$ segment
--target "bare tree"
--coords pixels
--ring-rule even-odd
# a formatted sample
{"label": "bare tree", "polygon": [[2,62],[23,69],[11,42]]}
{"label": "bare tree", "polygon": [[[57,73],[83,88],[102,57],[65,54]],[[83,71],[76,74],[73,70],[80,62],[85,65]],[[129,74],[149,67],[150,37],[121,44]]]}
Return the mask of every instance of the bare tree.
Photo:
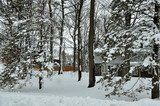
{"label": "bare tree", "polygon": [[58,74],[62,74],[63,67],[62,64],[62,52],[63,38],[64,24],[65,15],[64,12],[64,0],[61,0],[61,7],[62,11],[61,9],[62,13],[61,25],[60,32],[60,44],[59,53],[60,67],[58,73]]}
{"label": "bare tree", "polygon": [[[50,35],[51,33],[50,40],[50,56],[51,54],[50,58],[51,56],[51,62],[53,62],[53,35],[54,33],[52,25],[50,27]],[[49,0],[48,2],[49,8],[49,13],[51,20],[53,18],[52,7],[51,5],[52,1],[53,0]]]}
{"label": "bare tree", "polygon": [[96,86],[95,85],[95,70],[94,63],[94,59],[93,48],[94,50],[93,46],[95,33],[94,23],[94,19],[95,7],[95,0],[91,0],[90,5],[90,22],[89,37],[88,46],[88,50],[89,54],[88,52],[89,62],[89,83],[88,88]]}
{"label": "bare tree", "polygon": [[80,81],[82,76],[81,70],[82,68],[82,56],[81,58],[82,50],[82,43],[81,30],[81,13],[83,5],[83,0],[80,0],[79,8],[78,15],[78,81]]}

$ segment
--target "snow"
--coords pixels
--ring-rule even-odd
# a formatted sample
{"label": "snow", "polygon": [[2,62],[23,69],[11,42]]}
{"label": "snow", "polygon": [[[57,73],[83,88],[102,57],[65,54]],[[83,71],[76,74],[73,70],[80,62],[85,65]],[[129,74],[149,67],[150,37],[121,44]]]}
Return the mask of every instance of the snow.
{"label": "snow", "polygon": [[[79,83],[77,80],[77,72],[63,72],[65,73],[61,75],[57,75],[57,73],[48,79],[47,76],[44,76],[44,84],[42,89],[40,91],[38,88],[38,77],[36,76],[31,79],[26,85],[26,86],[21,89],[15,89],[10,92],[6,90],[0,90],[0,106],[140,106],[144,105],[149,106],[160,106],[160,100],[155,100],[149,99],[150,97],[144,93],[143,94],[141,98],[136,101],[132,102],[126,97],[121,97],[105,98],[106,91],[102,88],[100,83],[96,84],[96,86],[92,88],[87,88],[88,84],[88,73],[83,72],[82,75],[82,79]],[[132,85],[133,84],[129,83],[126,87],[131,89]],[[101,77],[102,76],[100,76],[96,77],[97,82]],[[136,79],[133,79],[132,83],[135,83]],[[46,74],[45,71],[44,74]]]}
{"label": "snow", "polygon": [[152,61],[152,58],[149,56],[147,56],[144,61],[143,64],[143,66],[147,67],[147,66],[151,65]]}
{"label": "snow", "polygon": [[28,20],[21,20],[20,21],[16,21],[13,23],[13,27],[14,25],[15,27],[21,24],[26,22]]}
{"label": "snow", "polygon": [[103,49],[101,48],[97,48],[93,51],[96,53],[102,53]]}
{"label": "snow", "polygon": [[110,54],[114,54],[117,50],[118,48],[116,46],[115,48],[111,48],[110,50]]}
{"label": "snow", "polygon": [[151,38],[154,39],[155,39],[155,43],[158,44],[160,44],[160,33],[156,34]]}
{"label": "snow", "polygon": [[133,102],[120,101],[114,100],[101,100],[88,97],[83,98],[81,97],[66,97],[62,96],[46,95],[44,94],[40,95],[36,94],[32,94],[14,93],[2,92],[0,95],[0,102],[1,106],[143,106],[141,105],[150,106],[159,106],[160,104],[160,102],[158,100],[144,99],[139,101]]}
{"label": "snow", "polygon": [[[22,89],[15,90],[16,92],[31,93],[42,93],[53,94],[57,96],[65,96],[72,97],[76,96],[83,97],[89,97],[87,96],[94,98],[101,99],[105,99],[104,91],[98,89],[99,86],[94,87],[96,88],[89,89],[87,88],[88,84],[88,73],[83,73],[82,78],[83,76],[82,81],[78,82],[78,76],[76,72],[75,73],[71,72],[65,72],[64,75],[57,75],[57,74],[52,76],[51,78],[46,78],[44,75],[44,86],[42,90],[38,90],[38,77],[36,77],[32,78],[30,82],[27,83],[26,87],[25,87]],[[100,77],[97,77],[97,81],[99,78]],[[42,73],[45,74],[46,76],[46,73]],[[36,73],[35,75],[37,75]]]}
{"label": "snow", "polygon": [[4,70],[5,66],[1,63],[0,64],[0,75]]}

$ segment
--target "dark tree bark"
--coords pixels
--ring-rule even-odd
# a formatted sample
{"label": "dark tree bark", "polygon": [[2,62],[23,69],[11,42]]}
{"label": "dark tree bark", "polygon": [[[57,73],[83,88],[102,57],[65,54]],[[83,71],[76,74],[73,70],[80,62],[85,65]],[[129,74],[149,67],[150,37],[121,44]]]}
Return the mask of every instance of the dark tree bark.
{"label": "dark tree bark", "polygon": [[82,43],[81,30],[81,13],[83,5],[83,0],[80,0],[79,8],[78,15],[78,81],[80,81],[82,76],[82,72],[81,71],[82,67],[81,67],[82,65],[81,62],[82,64],[81,59],[82,61],[81,53],[82,47]]}
{"label": "dark tree bark", "polygon": [[[42,82],[43,78],[42,75],[39,75],[39,89],[42,89]],[[40,63],[38,64],[40,68],[39,72],[41,73],[42,71],[42,64]]]}
{"label": "dark tree bark", "polygon": [[129,29],[131,24],[131,13],[129,7],[129,0],[126,0],[126,7],[125,20],[125,25],[126,29]]}
{"label": "dark tree bark", "polygon": [[[43,49],[43,34],[44,30],[43,32],[44,26],[42,22],[40,25],[40,39],[39,50],[39,54],[42,53]],[[40,1],[42,7],[40,8],[43,10],[40,11],[41,17],[44,15],[45,4],[45,0],[41,0],[43,1]],[[41,74],[39,77],[39,89],[42,89],[42,82],[43,78]],[[43,63],[39,62],[40,70],[38,71],[42,72],[42,64]]]}
{"label": "dark tree bark", "polygon": [[73,41],[74,45],[73,56],[74,54],[73,59],[73,64],[74,70],[73,70],[75,73],[76,69],[76,61],[78,60],[77,57],[77,43],[76,45],[77,35],[78,23],[77,19],[78,21],[78,7],[76,1],[74,5],[73,5],[75,13],[74,27],[73,36]]}
{"label": "dark tree bark", "polygon": [[[50,39],[50,55],[51,59],[50,57],[51,62],[53,62],[53,35],[54,33],[52,25],[50,27],[50,36],[51,34]],[[49,6],[49,12],[50,14],[49,13],[51,20],[53,16],[52,12],[51,1],[51,0],[49,0],[48,4]]]}
{"label": "dark tree bark", "polygon": [[[152,85],[153,87],[151,92],[152,96],[151,97],[152,99],[159,98],[159,74],[158,76],[159,72],[158,74],[159,70],[159,66],[157,65],[155,67],[154,65],[153,72],[152,81]],[[153,59],[154,59],[156,63],[158,63],[158,53],[159,49],[158,44],[154,44],[153,47]]]}
{"label": "dark tree bark", "polygon": [[60,67],[58,73],[58,74],[62,74],[63,67],[62,69],[63,66],[62,65],[62,52],[63,38],[64,24],[64,20],[65,16],[64,11],[64,0],[61,0],[62,16],[61,22],[60,35],[60,44],[59,53]]}
{"label": "dark tree bark", "polygon": [[95,6],[95,0],[91,0],[90,5],[90,25],[89,34],[88,49],[89,55],[88,53],[89,59],[89,83],[88,88],[96,86],[95,85],[95,75],[94,60],[94,56],[93,51],[94,47],[93,49],[94,39],[95,33],[94,22],[95,24],[94,20]]}
{"label": "dark tree bark", "polygon": [[[129,73],[130,67],[130,58],[129,60],[130,56],[130,51],[128,50],[130,47],[130,43],[126,45],[125,48],[125,54],[124,52],[125,56],[125,62],[123,66],[122,74],[122,78],[123,77],[128,74],[126,73]],[[125,20],[125,28],[126,30],[130,28],[131,22],[131,13],[129,7],[129,0],[126,0],[126,7]],[[128,37],[131,35],[126,36]]]}
{"label": "dark tree bark", "polygon": [[160,20],[159,22],[160,18],[159,20],[160,16],[159,17],[160,13],[160,3],[159,5],[157,1],[156,0],[155,6],[155,10],[154,19],[153,20],[159,30],[160,30],[160,22],[159,24]]}
{"label": "dark tree bark", "polygon": [[75,22],[73,34],[73,38],[74,48],[73,53],[74,51],[73,55],[74,55],[73,61],[74,73],[76,70],[76,52],[77,54],[76,47],[76,37],[77,37],[76,33],[77,29],[77,25],[78,15],[76,10],[77,10],[75,7]]}
{"label": "dark tree bark", "polygon": [[[153,87],[151,92],[152,96],[151,97],[152,99],[159,98],[159,72],[158,74],[159,70],[159,66],[157,64],[153,70],[152,85]],[[155,6],[155,10],[154,19],[153,20],[158,29],[160,30],[159,21],[160,15],[159,17],[160,11],[160,3],[159,5],[157,1],[156,0]],[[156,63],[158,63],[158,57],[159,45],[158,44],[154,44],[153,47],[153,55],[152,56]]]}
{"label": "dark tree bark", "polygon": [[[27,3],[28,9],[27,10],[28,12],[27,17],[30,21],[29,25],[27,26],[29,29],[32,24],[31,22],[32,14],[32,8],[33,10],[32,6],[33,0],[28,0]],[[32,45],[31,44],[31,34],[29,32],[28,35],[26,37],[25,41],[25,45],[27,45],[25,48],[25,52],[27,52],[29,47],[30,49]]]}
{"label": "dark tree bark", "polygon": [[39,89],[42,89],[42,79],[44,78],[40,77],[39,78]]}

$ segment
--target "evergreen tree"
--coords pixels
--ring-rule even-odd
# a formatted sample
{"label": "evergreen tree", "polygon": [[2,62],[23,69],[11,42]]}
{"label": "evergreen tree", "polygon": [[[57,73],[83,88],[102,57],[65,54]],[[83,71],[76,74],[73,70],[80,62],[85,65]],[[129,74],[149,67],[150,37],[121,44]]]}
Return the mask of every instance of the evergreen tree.
{"label": "evergreen tree", "polygon": [[[114,87],[114,89],[109,95],[111,94],[116,95],[127,95],[127,93],[133,97],[133,94],[137,91],[131,92],[123,91],[123,86],[128,79],[132,77],[130,76],[136,67],[132,67],[133,70],[126,69],[128,70],[126,71],[125,67],[131,68],[130,66],[125,63],[128,63],[133,58],[137,56],[133,54],[136,48],[140,51],[143,51],[145,47],[146,48],[150,48],[150,52],[151,50],[150,46],[154,45],[153,40],[154,40],[156,35],[160,33],[159,32],[156,21],[159,20],[155,14],[154,12],[154,8],[156,12],[155,4],[157,2],[153,1],[149,1],[145,0],[144,1],[138,0],[127,0],[123,1],[119,0],[113,0],[111,4],[111,10],[112,8],[111,17],[106,26],[108,26],[108,30],[105,39],[107,47],[106,50],[106,57],[109,59],[106,61],[109,61],[117,57],[118,56],[124,57],[124,61],[115,69],[113,69],[107,73],[103,79],[101,80],[106,87],[107,89],[110,86]],[[122,74],[122,78],[117,81],[114,79],[118,72],[125,72]],[[154,86],[156,88],[152,91],[158,92],[158,84]],[[148,68],[149,67],[156,67],[152,64],[149,64]],[[154,78],[158,80],[158,76]],[[144,66],[142,64],[141,68],[146,66]],[[130,54],[127,56],[128,53],[132,53]],[[153,75],[159,75],[157,74],[153,73],[155,74]],[[108,83],[104,82],[108,81]],[[152,81],[155,82],[155,80]],[[152,71],[154,70],[149,70]]]}
{"label": "evergreen tree", "polygon": [[18,1],[15,0],[15,1],[10,0],[10,1],[7,0],[7,2],[2,2],[2,6],[1,10],[2,14],[1,16],[4,21],[3,20],[4,30],[5,28],[3,35],[1,36],[6,36],[6,37],[3,41],[2,47],[3,45],[2,51],[1,58],[5,65],[6,66],[4,72],[1,73],[0,78],[1,87],[3,88],[8,87],[12,88],[17,84],[19,84],[19,80],[23,80],[26,79],[28,73],[29,73],[28,69],[30,65],[27,60],[28,60],[29,55],[28,52],[26,52],[28,49],[29,45],[27,45],[27,40],[25,39],[28,39],[30,35],[30,31],[29,27],[31,20],[30,22],[30,18],[26,11],[30,11],[29,4],[30,3],[26,0]]}

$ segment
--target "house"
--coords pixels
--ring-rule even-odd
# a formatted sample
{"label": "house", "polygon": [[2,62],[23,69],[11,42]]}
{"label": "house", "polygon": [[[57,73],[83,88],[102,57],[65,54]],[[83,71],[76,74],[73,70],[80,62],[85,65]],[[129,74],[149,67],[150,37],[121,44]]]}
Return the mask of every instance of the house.
{"label": "house", "polygon": [[[143,49],[134,49],[131,57],[130,58],[130,67],[134,68],[133,67],[136,69],[132,72],[132,76],[140,76],[144,77],[148,76],[146,77],[151,77],[151,72],[147,71],[146,70],[146,69],[143,65],[145,58],[151,54],[151,50],[150,48],[147,48]],[[122,71],[120,67],[121,67],[121,64],[122,66],[125,60],[124,57],[120,56],[117,56],[116,58],[106,63],[106,72],[113,70],[117,70],[117,76],[121,76],[121,73]]]}
{"label": "house", "polygon": [[[114,59],[108,62],[105,62],[103,58],[102,57],[102,52],[97,50],[95,50],[94,53],[95,69],[95,74],[98,75],[103,75],[112,70],[116,70],[117,72],[117,76],[120,76],[122,71],[120,67],[121,67],[121,66],[124,62],[124,57],[120,56],[118,56]],[[138,76],[147,77],[151,77],[151,74],[153,74],[149,71],[146,70],[148,69],[143,66],[144,60],[146,57],[150,55],[152,51],[151,52],[151,48],[146,48],[144,49],[134,49],[132,55],[130,59],[130,67],[134,67],[136,69],[132,72],[132,76]]]}

